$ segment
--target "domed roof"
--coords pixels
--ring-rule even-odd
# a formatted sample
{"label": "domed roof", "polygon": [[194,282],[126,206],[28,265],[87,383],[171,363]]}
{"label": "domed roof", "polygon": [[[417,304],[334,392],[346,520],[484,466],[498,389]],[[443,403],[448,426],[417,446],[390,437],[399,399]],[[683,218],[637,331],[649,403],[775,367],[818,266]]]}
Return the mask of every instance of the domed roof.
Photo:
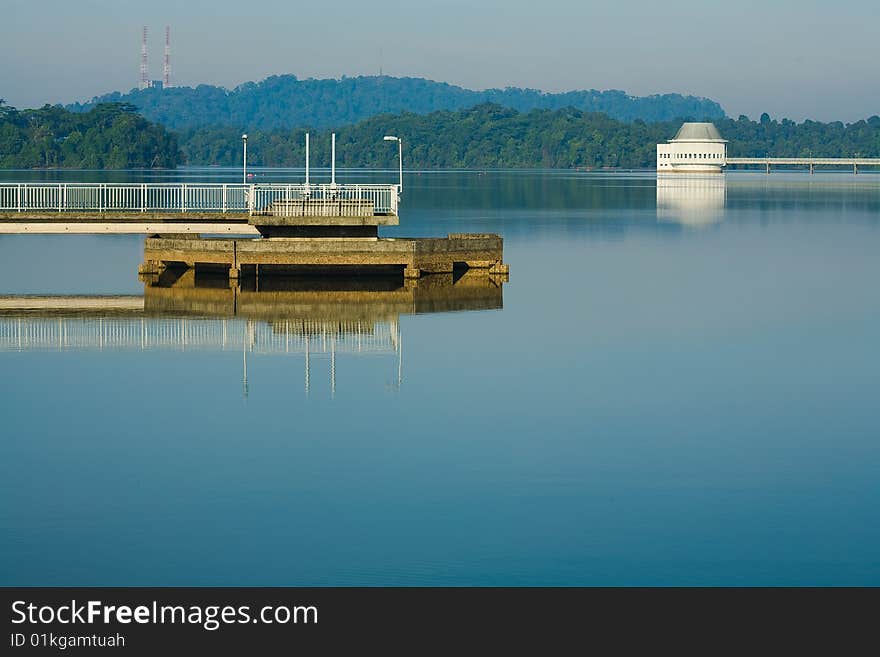
{"label": "domed roof", "polygon": [[671,141],[698,141],[702,142],[709,141],[716,141],[720,142],[727,141],[722,138],[714,123],[704,122],[688,122],[683,124],[675,136]]}

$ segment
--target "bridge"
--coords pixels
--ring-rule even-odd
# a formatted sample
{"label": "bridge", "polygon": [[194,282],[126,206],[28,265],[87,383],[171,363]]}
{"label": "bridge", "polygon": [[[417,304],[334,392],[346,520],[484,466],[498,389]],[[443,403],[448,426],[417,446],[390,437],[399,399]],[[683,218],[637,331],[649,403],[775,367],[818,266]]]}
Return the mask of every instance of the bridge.
{"label": "bridge", "polygon": [[769,174],[772,166],[807,166],[813,175],[816,166],[827,166],[852,168],[854,174],[858,174],[860,167],[880,167],[880,158],[863,158],[859,157],[845,158],[816,158],[810,157],[804,158],[767,157],[761,158],[737,158],[727,157],[724,162],[725,165],[758,165],[766,168],[766,172]]}
{"label": "bridge", "polygon": [[276,184],[168,183],[60,183],[0,183],[0,233],[113,233],[157,234],[188,233],[258,235],[267,231],[261,227],[295,223],[299,226],[339,225],[350,226],[398,225],[399,187],[393,184]]}

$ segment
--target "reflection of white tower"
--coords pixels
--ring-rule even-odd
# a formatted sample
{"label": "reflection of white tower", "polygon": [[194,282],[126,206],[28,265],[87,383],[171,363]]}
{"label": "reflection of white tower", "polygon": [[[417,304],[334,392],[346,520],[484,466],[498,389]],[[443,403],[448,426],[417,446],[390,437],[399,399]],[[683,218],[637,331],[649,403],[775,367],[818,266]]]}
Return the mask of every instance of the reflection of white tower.
{"label": "reflection of white tower", "polygon": [[725,165],[727,141],[722,138],[715,125],[711,123],[684,123],[675,136],[665,144],[657,144],[657,173],[721,173]]}
{"label": "reflection of white tower", "polygon": [[697,226],[721,222],[726,201],[726,181],[724,176],[704,175],[694,175],[690,176],[657,176],[657,214],[658,220]]}

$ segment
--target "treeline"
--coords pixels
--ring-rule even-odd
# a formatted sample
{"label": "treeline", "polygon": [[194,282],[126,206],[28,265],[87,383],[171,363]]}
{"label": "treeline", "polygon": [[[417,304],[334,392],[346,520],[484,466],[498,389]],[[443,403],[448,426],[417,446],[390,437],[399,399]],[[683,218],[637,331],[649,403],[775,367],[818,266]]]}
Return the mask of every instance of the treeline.
{"label": "treeline", "polygon": [[[464,110],[379,115],[337,130],[337,164],[342,167],[388,168],[396,165],[396,149],[382,138],[386,135],[400,135],[405,142],[405,166],[413,168],[654,168],[656,144],[674,136],[682,119],[661,122],[619,121],[605,115],[571,108],[522,112],[495,104],[484,104]],[[0,105],[0,168],[54,167],[108,169],[174,167],[178,164],[236,166],[241,162],[241,127],[227,126],[186,130],[177,135],[141,117],[131,104],[101,104],[85,113],[72,113],[58,106],[22,111]],[[776,121],[765,114],[756,122],[744,117],[714,120],[720,131],[729,141],[730,156],[829,157],[880,156],[880,119],[876,116],[852,124]],[[304,166],[304,129],[252,130],[249,126],[249,161],[253,166],[298,167]],[[312,162],[315,167],[329,165],[330,130],[312,131]]]}
{"label": "treeline", "polygon": [[[656,144],[673,137],[682,120],[649,123],[616,121],[603,114],[585,112],[570,108],[553,111],[535,110],[525,113],[489,103],[465,110],[435,112],[425,115],[410,113],[377,116],[337,130],[337,165],[348,167],[389,167],[395,163],[396,150],[381,138],[385,135],[399,135],[404,138],[406,167],[418,168],[654,168],[656,160]],[[854,124],[774,121],[765,115],[757,123],[744,117],[714,121],[729,143],[730,156],[819,156],[880,155],[880,118],[875,117]],[[188,165],[238,165],[241,161],[241,128],[221,127],[181,132],[181,146]],[[256,166],[281,167],[300,167],[304,165],[304,129],[291,130],[249,131],[249,161]],[[329,164],[330,134],[327,130],[311,133],[312,165],[319,166]]]}
{"label": "treeline", "polygon": [[136,108],[129,104],[101,104],[84,113],[74,113],[57,106],[45,106],[39,109],[19,111],[12,107],[2,105],[0,100],[0,168],[24,168],[47,167],[95,169],[115,169],[159,167],[172,168],[183,162],[176,136],[161,126],[148,121],[138,114]]}
{"label": "treeline", "polygon": [[[634,167],[649,161],[657,143],[653,135],[663,133],[655,124],[618,122],[604,115],[571,109],[555,110],[536,110],[526,113],[492,104],[485,104],[465,110],[435,112],[425,115],[410,113],[377,116],[337,130],[337,167],[390,167],[396,164],[397,149],[383,139],[383,135],[400,135],[404,141],[406,166],[418,168],[569,168],[581,166],[615,166]],[[181,146],[187,162],[194,165],[210,164],[233,165],[241,162],[241,130],[222,127],[181,132]],[[304,130],[249,131],[248,158],[256,166],[283,166],[300,167],[304,165]],[[330,132],[325,130],[311,134],[312,163],[316,166],[329,165]]]}
{"label": "treeline", "polygon": [[706,98],[668,94],[636,97],[617,90],[603,91],[587,90],[558,93],[547,93],[532,89],[512,88],[477,91],[421,78],[398,78],[386,76],[344,77],[340,79],[299,79],[293,75],[281,75],[243,84],[231,90],[211,85],[163,89],[159,87],[121,93],[117,92],[95,98],[90,103],[69,105],[68,109],[82,111],[102,102],[127,102],[135,105],[144,117],[174,130],[191,129],[213,126],[248,126],[249,130],[291,129],[304,126],[319,128],[353,124],[376,115],[405,112],[425,114],[441,110],[461,110],[488,102],[525,112],[535,109],[559,109],[570,107],[589,112],[601,112],[613,118],[625,121],[642,120],[648,122],[671,120],[681,116],[720,118],[726,115],[719,104]]}

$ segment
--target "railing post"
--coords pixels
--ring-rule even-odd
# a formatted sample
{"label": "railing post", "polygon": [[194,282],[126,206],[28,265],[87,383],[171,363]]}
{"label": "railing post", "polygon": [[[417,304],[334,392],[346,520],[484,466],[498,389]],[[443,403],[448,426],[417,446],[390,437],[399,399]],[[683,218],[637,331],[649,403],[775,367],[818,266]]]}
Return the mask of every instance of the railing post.
{"label": "railing post", "polygon": [[187,186],[184,182],[181,186],[181,212],[184,213],[186,212],[186,196]]}
{"label": "railing post", "polygon": [[17,189],[17,208],[18,212],[22,212],[22,186],[19,182]]}
{"label": "railing post", "polygon": [[60,182],[58,185],[58,208],[59,214],[62,210],[62,185]]}
{"label": "railing post", "polygon": [[145,213],[146,212],[147,198],[147,188],[146,183],[142,183],[142,192],[141,207],[141,211]]}
{"label": "railing post", "polygon": [[222,212],[226,214],[227,208],[227,185],[223,183],[222,188]]}
{"label": "railing post", "polygon": [[105,184],[101,183],[98,187],[98,198],[99,212],[103,212],[103,192]]}

